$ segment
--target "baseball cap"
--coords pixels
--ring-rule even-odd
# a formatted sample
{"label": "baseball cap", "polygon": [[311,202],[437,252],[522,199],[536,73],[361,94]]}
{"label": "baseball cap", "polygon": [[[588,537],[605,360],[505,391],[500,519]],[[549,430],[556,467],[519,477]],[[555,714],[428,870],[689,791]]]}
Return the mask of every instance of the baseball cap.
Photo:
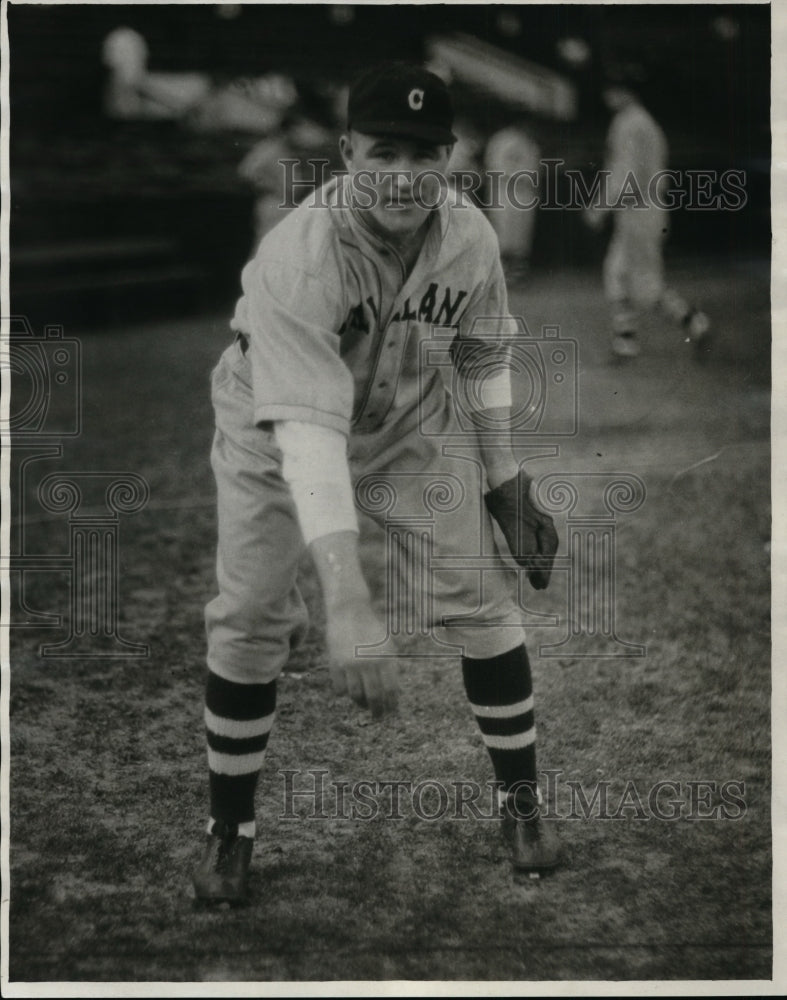
{"label": "baseball cap", "polygon": [[351,86],[348,101],[347,127],[371,135],[387,135],[418,139],[437,144],[452,144],[457,140],[453,132],[453,107],[448,89],[441,78],[417,64],[404,62],[386,62],[363,73]]}

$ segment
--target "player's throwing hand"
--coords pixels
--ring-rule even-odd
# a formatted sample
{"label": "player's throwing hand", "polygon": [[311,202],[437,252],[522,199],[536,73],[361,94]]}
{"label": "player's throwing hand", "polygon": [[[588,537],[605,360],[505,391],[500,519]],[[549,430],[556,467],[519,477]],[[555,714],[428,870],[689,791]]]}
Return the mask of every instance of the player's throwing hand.
{"label": "player's throwing hand", "polygon": [[365,654],[365,647],[377,645],[385,634],[385,628],[371,608],[364,603],[357,603],[340,611],[328,612],[327,637],[330,671],[334,689],[337,694],[347,694],[360,706],[371,710],[373,718],[379,718],[396,708],[398,689],[398,667],[395,659],[384,657],[371,657]]}

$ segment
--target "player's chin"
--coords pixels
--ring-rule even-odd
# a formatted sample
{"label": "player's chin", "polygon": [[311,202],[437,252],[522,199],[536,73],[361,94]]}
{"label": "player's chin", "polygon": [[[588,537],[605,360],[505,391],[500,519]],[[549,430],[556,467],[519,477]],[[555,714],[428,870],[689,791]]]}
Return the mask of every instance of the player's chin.
{"label": "player's chin", "polygon": [[389,231],[398,235],[402,235],[408,232],[416,232],[425,221],[429,213],[429,209],[423,207],[414,201],[406,202],[392,202],[382,207],[379,219],[380,223]]}

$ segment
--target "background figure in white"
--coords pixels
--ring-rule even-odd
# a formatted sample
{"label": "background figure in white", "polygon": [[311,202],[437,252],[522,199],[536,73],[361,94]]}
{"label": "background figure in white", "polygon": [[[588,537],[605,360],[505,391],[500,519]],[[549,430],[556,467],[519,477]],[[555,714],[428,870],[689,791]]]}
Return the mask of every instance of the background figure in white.
{"label": "background figure in white", "polygon": [[[498,172],[501,176],[489,182],[491,188],[500,194],[490,206],[488,217],[498,237],[504,272],[508,281],[515,282],[525,277],[529,269],[537,213],[539,168],[541,153],[539,146],[520,124],[505,126],[491,136],[486,146],[485,157],[485,170]],[[532,171],[531,176],[525,175],[522,171]]]}
{"label": "background figure in white", "polygon": [[[306,183],[316,176],[316,167],[310,166],[307,161],[311,156],[322,160],[326,148],[333,138],[332,132],[317,122],[294,115],[289,121],[254,145],[238,165],[238,174],[255,189],[254,219],[254,253],[262,238],[291,211],[294,202],[300,201],[307,191]],[[298,160],[297,164],[285,165],[286,160]]]}
{"label": "background figure in white", "polygon": [[180,119],[206,99],[211,86],[209,77],[203,73],[176,73],[150,72],[147,68],[149,52],[146,41],[140,33],[128,27],[120,26],[109,33],[103,41],[102,61],[109,71],[109,78],[104,95],[104,110],[107,117],[122,120],[159,119]]}
{"label": "background figure in white", "polygon": [[289,211],[285,206],[291,192],[287,180],[289,176],[281,161],[294,158],[295,152],[285,132],[279,131],[257,142],[238,165],[238,174],[252,185],[256,192],[254,207],[254,252],[263,236],[273,228]]}
{"label": "background figure in white", "polygon": [[216,86],[208,74],[201,72],[148,71],[149,48],[143,36],[132,28],[122,26],[112,30],[105,38],[102,47],[102,61],[109,71],[104,96],[104,112],[111,119],[126,121],[147,120],[177,120],[196,132],[238,131],[267,135],[280,127],[284,114],[298,99],[294,83],[285,75],[272,73],[257,77],[240,77]]}
{"label": "background figure in white", "polygon": [[641,349],[637,338],[641,311],[658,306],[673,321],[684,326],[687,336],[697,350],[707,346],[710,323],[706,315],[665,284],[663,248],[669,225],[665,186],[659,183],[654,189],[654,178],[667,169],[668,145],[663,131],[631,89],[614,83],[605,88],[602,95],[605,104],[613,116],[607,135],[605,169],[609,172],[606,205],[592,207],[586,219],[593,228],[600,228],[608,211],[613,215],[613,230],[603,265],[604,293],[610,308],[613,353],[620,358],[636,357]]}
{"label": "background figure in white", "polygon": [[484,136],[478,127],[469,118],[459,118],[455,121],[453,131],[457,138],[448,164],[448,175],[454,186],[465,191],[470,200],[478,205],[483,199],[483,178],[480,186],[475,186],[478,182],[471,182],[471,176],[482,178],[483,170]]}

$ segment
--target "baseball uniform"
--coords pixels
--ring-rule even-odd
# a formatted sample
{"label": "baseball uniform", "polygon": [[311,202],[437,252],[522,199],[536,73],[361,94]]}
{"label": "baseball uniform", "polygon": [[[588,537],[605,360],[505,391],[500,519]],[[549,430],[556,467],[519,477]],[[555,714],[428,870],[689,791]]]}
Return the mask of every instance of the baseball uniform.
{"label": "baseball uniform", "polygon": [[626,191],[629,195],[628,201],[614,212],[614,229],[604,264],[604,292],[610,301],[628,300],[635,306],[648,307],[657,303],[663,288],[663,263],[662,248],[668,225],[667,212],[648,197],[652,179],[667,168],[667,143],[663,132],[650,114],[638,102],[631,102],[615,115],[608,132],[606,167],[610,172],[608,198],[614,205]]}
{"label": "baseball uniform", "polygon": [[682,324],[698,352],[707,344],[710,323],[707,316],[665,283],[663,249],[669,226],[664,173],[667,169],[668,147],[664,133],[651,114],[629,94],[611,122],[607,137],[606,168],[609,172],[608,201],[613,207],[613,232],[603,264],[604,297],[610,302],[614,353],[626,358],[640,353],[636,337],[640,311],[658,306],[671,321]]}
{"label": "baseball uniform", "polygon": [[[213,374],[213,398],[217,423],[212,460],[219,490],[219,596],[207,607],[209,666],[215,673],[238,682],[273,679],[287,661],[292,638],[303,630],[306,615],[295,581],[302,542],[295,511],[279,467],[282,459],[271,427],[275,421],[299,420],[334,429],[349,437],[349,462],[355,480],[372,473],[389,474],[399,494],[399,506],[419,511],[424,484],[418,477],[396,474],[419,471],[464,486],[462,503],[454,510],[434,513],[434,557],[496,554],[490,520],[483,507],[482,463],[477,454],[455,459],[444,456],[438,429],[449,435],[457,430],[455,412],[439,370],[423,370],[421,344],[434,326],[455,326],[459,337],[468,337],[475,317],[507,316],[507,296],[491,227],[477,207],[448,198],[434,215],[419,259],[407,278],[397,251],[379,237],[350,206],[346,179],[335,180],[299,206],[268,236],[242,274],[243,293],[231,325],[239,333]],[[471,625],[452,624],[446,638],[474,656],[495,655],[521,642],[520,613],[513,602],[501,560],[499,572],[485,572],[482,586],[477,569],[436,571],[432,574],[435,627],[449,617],[473,617]]]}
{"label": "baseball uniform", "polygon": [[[500,204],[489,211],[489,218],[496,232],[505,269],[511,278],[523,277],[530,261],[537,213],[538,185],[541,152],[537,143],[520,126],[507,126],[491,136],[485,150],[485,163],[487,170],[500,173]],[[508,193],[508,186],[516,176],[515,190]]]}
{"label": "baseball uniform", "polygon": [[[254,789],[274,720],[277,678],[306,624],[306,608],[297,587],[297,571],[304,544],[309,543],[324,589],[338,587],[326,566],[351,565],[352,576],[361,575],[352,533],[357,529],[349,480],[356,482],[359,504],[384,527],[390,527],[387,576],[391,580],[389,620],[397,616],[397,587],[421,588],[418,603],[409,602],[421,632],[449,645],[461,662],[464,687],[494,768],[507,818],[503,826],[515,868],[539,870],[557,865],[557,845],[539,820],[532,683],[520,618],[493,535],[491,511],[534,587],[545,587],[558,539],[550,518],[532,507],[525,476],[510,473],[513,456],[495,470],[496,484],[487,483],[481,448],[472,424],[463,432],[440,365],[427,367],[423,348],[437,329],[451,333],[440,344],[455,369],[460,398],[476,398],[472,410],[490,409],[480,385],[505,364],[506,292],[494,231],[478,209],[448,193],[435,208],[412,201],[404,214],[380,201],[365,212],[356,186],[362,161],[420,162],[423,155],[447,168],[453,113],[443,81],[417,66],[395,63],[370,70],[349,91],[348,137],[341,141],[349,172],[319,189],[266,235],[242,275],[242,292],[231,324],[237,335],[212,374],[216,427],[211,458],[218,488],[218,594],[206,607],[208,675],[205,702],[211,806],[206,847],[194,878],[196,897],[209,902],[243,901],[255,827]],[[347,693],[373,710],[390,677],[388,665],[371,664],[353,646],[359,621],[369,622],[368,594],[357,588],[341,613],[325,597],[330,649],[337,623],[352,643],[337,654]],[[474,319],[491,318],[491,336],[477,336]],[[532,552],[548,561],[532,566]]]}

